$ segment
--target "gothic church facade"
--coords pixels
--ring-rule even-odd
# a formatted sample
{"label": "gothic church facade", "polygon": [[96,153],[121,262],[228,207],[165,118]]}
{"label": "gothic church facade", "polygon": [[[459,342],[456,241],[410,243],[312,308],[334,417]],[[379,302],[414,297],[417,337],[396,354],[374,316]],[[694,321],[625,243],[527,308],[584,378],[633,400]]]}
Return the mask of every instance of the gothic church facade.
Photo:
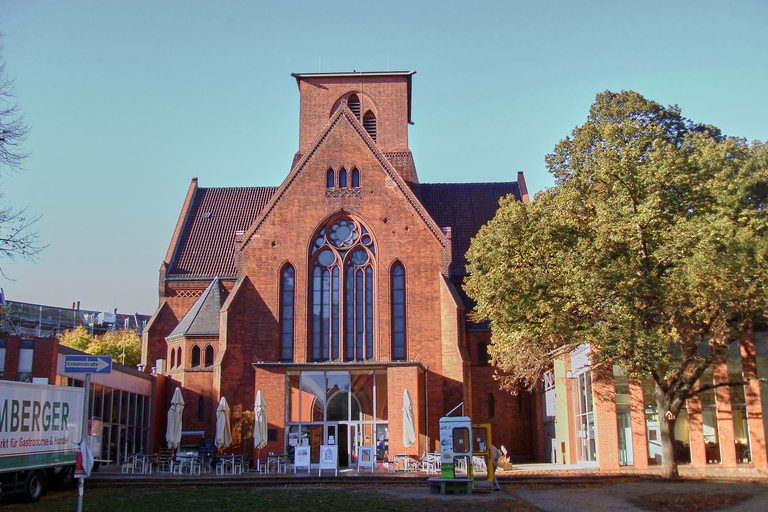
{"label": "gothic church facade", "polygon": [[[353,465],[358,445],[385,446],[389,453],[439,451],[438,419],[458,405],[477,423],[492,423],[495,444],[504,445],[515,460],[535,457],[534,406],[527,395],[513,396],[499,389],[484,350],[491,336],[487,327],[467,320],[471,305],[461,289],[470,239],[495,213],[500,198],[510,193],[523,202],[529,200],[522,172],[513,183],[424,184],[419,181],[408,142],[413,72],[294,74],[300,93],[299,147],[287,176],[280,187],[202,188],[193,178],[160,273],[158,308],[145,331],[143,353],[148,368],[161,359],[169,384],[164,394],[167,400],[178,386],[185,397],[184,430],[214,434],[216,403],[224,396],[231,407],[232,425],[241,427],[240,441],[248,453],[248,418],[259,390],[268,404],[269,442],[255,457],[291,452],[296,444],[309,443],[315,463],[322,443],[339,444],[339,465]],[[412,403],[417,441],[411,446],[403,446],[403,408],[408,396]],[[155,442],[160,445],[165,429],[156,428]]]}

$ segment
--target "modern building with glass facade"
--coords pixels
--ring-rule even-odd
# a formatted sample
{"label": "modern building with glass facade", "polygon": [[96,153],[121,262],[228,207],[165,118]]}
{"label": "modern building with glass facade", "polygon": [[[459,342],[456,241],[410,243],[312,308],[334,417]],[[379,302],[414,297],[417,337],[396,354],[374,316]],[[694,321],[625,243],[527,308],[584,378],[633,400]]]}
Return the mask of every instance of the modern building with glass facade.
{"label": "modern building with glass facade", "polygon": [[[509,194],[522,201],[529,200],[521,172],[516,181],[497,183],[425,184],[419,181],[408,141],[408,128],[412,121],[412,72],[294,74],[300,95],[299,147],[285,181],[278,187],[202,188],[193,178],[160,273],[160,303],[143,336],[144,363],[171,379],[167,397],[179,386],[185,399],[184,429],[213,434],[216,403],[225,396],[232,410],[236,450],[250,452],[248,436],[256,392],[261,390],[267,402],[269,443],[253,456],[264,458],[268,452],[290,453],[297,444],[308,443],[316,463],[320,444],[338,444],[340,466],[353,464],[358,445],[376,446],[389,454],[438,450],[438,418],[463,402],[465,414],[494,426],[493,436],[516,459],[531,459],[535,451],[530,396],[513,396],[499,389],[485,350],[491,336],[486,326],[472,324],[466,317],[471,305],[461,290],[470,238],[495,214],[500,198]],[[417,442],[410,447],[403,444],[403,409],[406,393],[412,402]]]}
{"label": "modern building with glass facade", "polygon": [[[650,379],[639,381],[630,380],[618,365],[591,367],[589,346],[584,345],[571,352],[560,356],[542,381],[538,434],[540,446],[544,448],[538,457],[559,464],[593,465],[605,470],[625,468],[643,470],[662,464],[661,435],[654,393],[654,382]],[[699,383],[706,385],[745,380],[748,385],[716,387],[691,398],[677,417],[675,425],[675,453],[681,471],[693,473],[710,472],[726,473],[767,472],[766,443],[768,436],[768,419],[762,414],[768,403],[768,332],[756,332],[746,338],[732,344],[724,360],[703,376]]]}

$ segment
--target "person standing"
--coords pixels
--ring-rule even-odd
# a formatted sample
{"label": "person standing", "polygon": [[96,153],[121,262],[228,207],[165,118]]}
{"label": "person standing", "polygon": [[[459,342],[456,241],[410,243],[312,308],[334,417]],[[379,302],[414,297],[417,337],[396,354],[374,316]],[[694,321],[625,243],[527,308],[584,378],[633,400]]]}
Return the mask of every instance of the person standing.
{"label": "person standing", "polygon": [[492,456],[493,478],[493,491],[500,491],[501,488],[498,482],[496,474],[498,466],[498,462],[500,458],[500,452],[495,445],[492,445]]}

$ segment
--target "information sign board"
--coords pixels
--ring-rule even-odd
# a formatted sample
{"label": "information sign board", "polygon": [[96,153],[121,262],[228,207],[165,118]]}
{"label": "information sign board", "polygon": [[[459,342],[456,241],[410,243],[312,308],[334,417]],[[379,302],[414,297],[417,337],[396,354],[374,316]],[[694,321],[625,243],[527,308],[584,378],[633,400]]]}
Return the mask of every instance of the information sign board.
{"label": "information sign board", "polygon": [[320,459],[318,476],[321,476],[323,470],[335,470],[335,476],[338,476],[338,445],[321,445],[320,450]]}
{"label": "information sign board", "polygon": [[64,373],[90,373],[109,374],[112,370],[112,356],[88,355],[66,355],[64,365]]}

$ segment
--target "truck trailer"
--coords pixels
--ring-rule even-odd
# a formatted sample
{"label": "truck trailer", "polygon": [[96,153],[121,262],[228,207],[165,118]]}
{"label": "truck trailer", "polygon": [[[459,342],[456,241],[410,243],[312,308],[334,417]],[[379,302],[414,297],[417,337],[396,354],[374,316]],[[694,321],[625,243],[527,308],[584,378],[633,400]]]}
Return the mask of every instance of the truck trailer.
{"label": "truck trailer", "polygon": [[33,502],[39,500],[56,477],[70,473],[76,462],[78,446],[83,434],[84,388],[25,383],[0,380],[0,496],[23,493],[26,501]]}

